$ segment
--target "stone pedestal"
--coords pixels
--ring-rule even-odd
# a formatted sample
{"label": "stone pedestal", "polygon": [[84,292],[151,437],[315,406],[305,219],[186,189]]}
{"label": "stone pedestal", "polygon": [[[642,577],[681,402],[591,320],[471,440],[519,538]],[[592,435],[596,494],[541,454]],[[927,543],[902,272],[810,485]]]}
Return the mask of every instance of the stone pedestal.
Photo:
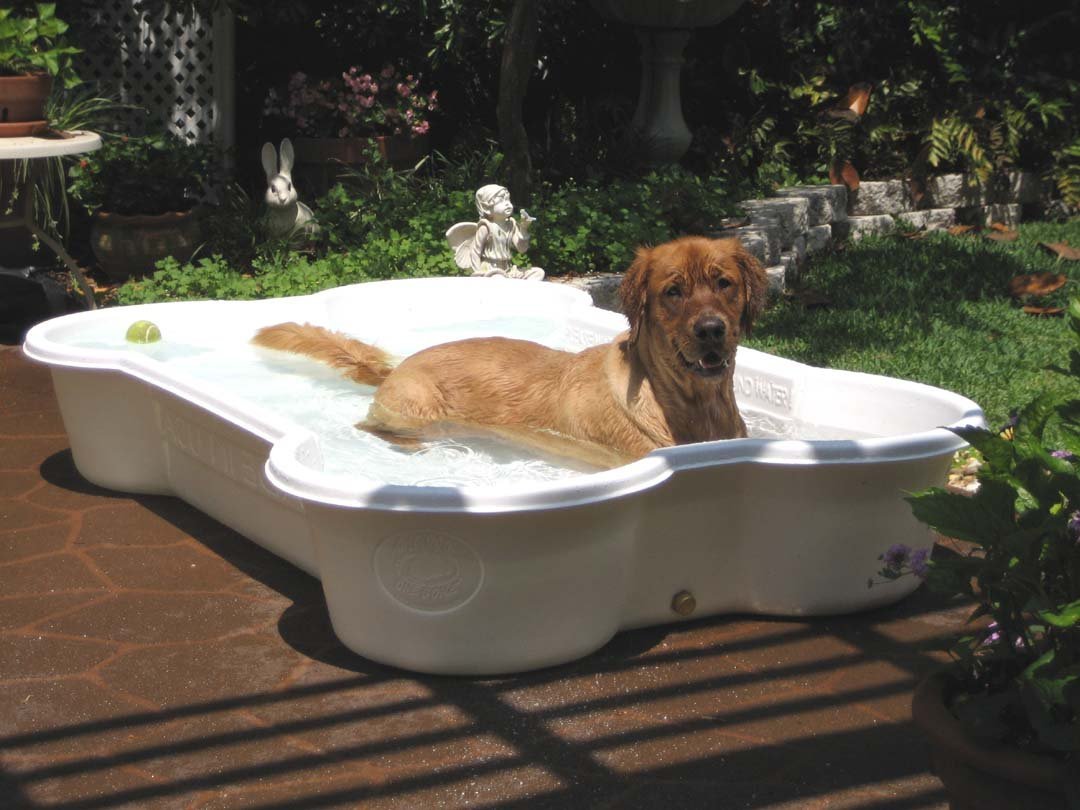
{"label": "stone pedestal", "polygon": [[638,29],[636,33],[641,46],[642,75],[638,103],[632,123],[634,130],[641,139],[644,151],[653,163],[677,163],[688,150],[692,137],[682,113],[681,90],[681,70],[684,63],[683,52],[691,32],[687,30]]}

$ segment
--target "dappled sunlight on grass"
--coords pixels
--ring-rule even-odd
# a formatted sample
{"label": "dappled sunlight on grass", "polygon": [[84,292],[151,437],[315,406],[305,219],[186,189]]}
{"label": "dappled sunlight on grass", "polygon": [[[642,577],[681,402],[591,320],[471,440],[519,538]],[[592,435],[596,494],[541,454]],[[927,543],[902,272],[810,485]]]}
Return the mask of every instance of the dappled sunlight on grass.
{"label": "dappled sunlight on grass", "polygon": [[913,240],[897,237],[869,238],[811,262],[803,284],[827,296],[828,306],[807,309],[796,301],[780,300],[764,315],[749,343],[754,347],[812,364],[902,377],[950,389],[974,399],[983,407],[991,424],[1004,421],[1009,411],[1044,390],[1076,388],[1075,381],[1047,370],[1048,366],[1065,364],[1070,335],[1063,319],[1029,316],[1005,289],[1010,279],[1019,274],[1043,271],[1067,274],[1071,283],[1039,303],[1062,303],[1079,290],[1080,263],[1059,260],[1038,243],[1064,241],[1080,246],[1080,220],[1062,224],[1036,223],[1020,226],[1020,239],[1013,243],[992,242],[977,235],[955,237],[941,232]]}

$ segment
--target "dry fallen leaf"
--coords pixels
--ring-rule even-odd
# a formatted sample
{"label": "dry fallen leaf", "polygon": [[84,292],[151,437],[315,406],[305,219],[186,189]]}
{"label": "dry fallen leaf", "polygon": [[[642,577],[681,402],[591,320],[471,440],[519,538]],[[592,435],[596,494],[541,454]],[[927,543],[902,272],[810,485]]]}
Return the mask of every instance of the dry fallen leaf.
{"label": "dry fallen leaf", "polygon": [[829,174],[831,183],[835,185],[846,185],[849,191],[854,191],[858,189],[860,184],[860,179],[857,171],[850,161],[835,161],[830,165]]}
{"label": "dry fallen leaf", "polygon": [[999,222],[995,222],[990,225],[990,232],[985,234],[986,238],[994,241],[1009,242],[1016,241],[1019,237],[1019,232]]}
{"label": "dry fallen leaf", "polygon": [[1072,246],[1065,241],[1052,243],[1040,242],[1040,245],[1049,251],[1057,255],[1059,258],[1073,261],[1080,260],[1080,249]]}
{"label": "dry fallen leaf", "polygon": [[979,229],[977,225],[955,225],[948,228],[947,231],[950,235],[957,236],[969,234]]}
{"label": "dry fallen leaf", "polygon": [[1043,271],[1035,273],[1018,275],[1009,281],[1008,286],[1009,294],[1016,299],[1025,296],[1039,297],[1047,295],[1063,287],[1068,279],[1064,274],[1056,274]]}
{"label": "dry fallen leaf", "polygon": [[910,177],[907,182],[910,196],[916,207],[920,205],[926,194],[926,185],[922,178],[915,177]]}
{"label": "dry fallen leaf", "polygon": [[849,109],[850,109],[860,116],[864,115],[868,107],[873,85],[866,82],[860,82],[850,87],[845,101]]}
{"label": "dry fallen leaf", "polygon": [[1038,317],[1049,317],[1060,316],[1064,314],[1064,308],[1053,306],[1045,306],[1047,307],[1027,305],[1022,308],[1025,313]]}
{"label": "dry fallen leaf", "polygon": [[826,111],[826,115],[834,118],[847,120],[853,123],[857,122],[865,113],[868,105],[872,88],[872,84],[861,82],[850,87],[846,95],[831,108]]}

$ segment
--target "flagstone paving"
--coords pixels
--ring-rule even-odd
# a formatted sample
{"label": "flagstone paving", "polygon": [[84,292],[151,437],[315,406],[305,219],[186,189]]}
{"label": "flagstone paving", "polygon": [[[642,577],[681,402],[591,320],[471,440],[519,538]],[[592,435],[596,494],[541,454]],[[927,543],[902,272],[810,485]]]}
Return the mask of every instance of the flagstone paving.
{"label": "flagstone paving", "polygon": [[373,663],[348,651],[334,638],[317,581],[174,498],[123,495],[88,484],[75,470],[46,370],[27,361],[16,347],[0,347],[0,808],[451,808],[455,807],[636,809],[672,808],[945,808],[945,798],[908,715],[915,680],[945,659],[937,649],[964,611],[921,592],[891,608],[854,616],[807,620],[728,617],[623,633],[598,652],[578,662],[519,676],[481,679],[419,676]]}

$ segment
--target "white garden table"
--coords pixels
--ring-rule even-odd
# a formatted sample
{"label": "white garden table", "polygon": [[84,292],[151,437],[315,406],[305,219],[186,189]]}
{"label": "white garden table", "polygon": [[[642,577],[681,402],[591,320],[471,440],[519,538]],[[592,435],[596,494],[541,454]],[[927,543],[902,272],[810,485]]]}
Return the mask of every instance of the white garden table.
{"label": "white garden table", "polygon": [[27,229],[59,257],[74,275],[91,310],[96,306],[93,292],[81,268],[60,242],[52,237],[38,225],[34,217],[34,184],[44,167],[43,159],[90,152],[101,148],[101,138],[96,133],[81,131],[51,133],[47,136],[35,136],[0,138],[0,162],[23,160],[29,160],[29,170],[25,179],[18,189],[17,208],[10,214],[0,214],[0,229],[20,227]]}

